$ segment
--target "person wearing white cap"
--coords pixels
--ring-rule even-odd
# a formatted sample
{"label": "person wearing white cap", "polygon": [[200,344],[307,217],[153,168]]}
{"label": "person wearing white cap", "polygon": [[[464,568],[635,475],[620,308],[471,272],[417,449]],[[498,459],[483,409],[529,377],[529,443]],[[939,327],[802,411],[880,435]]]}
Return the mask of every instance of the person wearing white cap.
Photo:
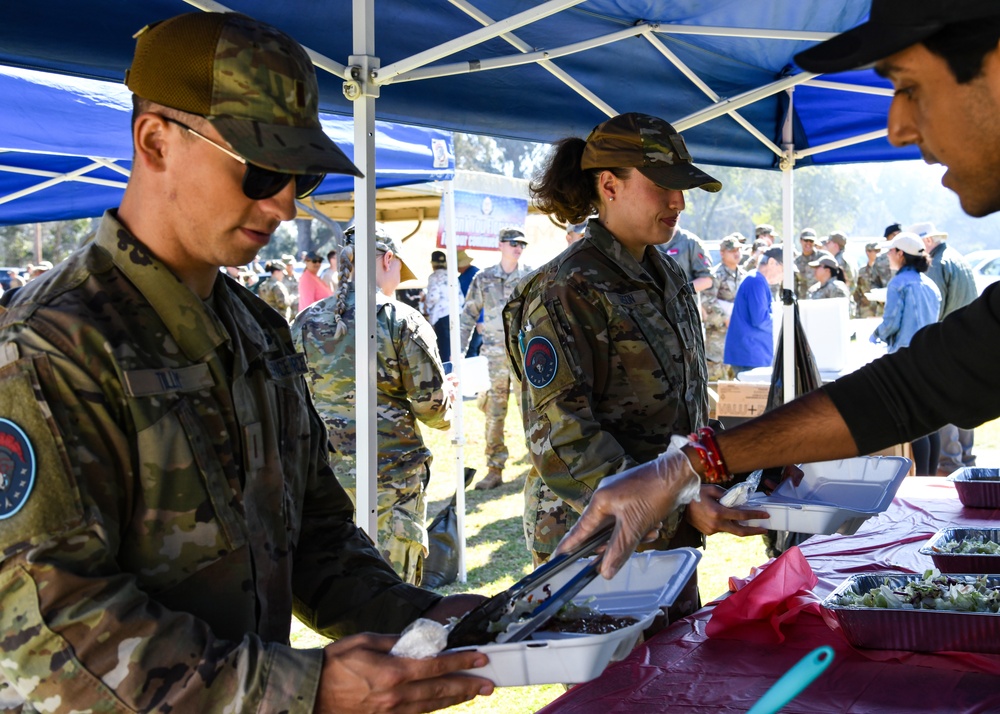
{"label": "person wearing white cap", "polygon": [[[724,482],[731,473],[804,462],[839,459],[872,452],[910,440],[953,421],[969,427],[1000,417],[1000,373],[995,364],[1000,344],[1000,286],[994,284],[968,306],[917,332],[909,348],[886,356],[766,414],[712,437],[712,462],[701,460],[710,437],[702,434],[654,460],[604,480],[575,527],[556,551],[565,552],[611,521],[616,527],[600,568],[605,578],[614,575],[643,536],[672,512],[675,498],[699,475]],[[867,22],[796,55],[796,61],[806,72],[841,72],[875,63],[875,71],[889,80],[895,89],[888,114],[888,141],[896,146],[917,146],[927,161],[946,166],[942,184],[956,192],[966,214],[983,216],[1000,211],[1000,124],[995,120],[1000,107],[1000,4],[994,0],[873,0]],[[801,439],[802,433],[824,433],[824,439]],[[873,392],[883,396],[878,400],[864,399]]]}
{"label": "person wearing white cap", "polygon": [[[939,290],[926,274],[930,265],[930,259],[921,239],[915,233],[901,232],[885,247],[891,267],[896,272],[888,286],[883,320],[870,337],[873,343],[884,342],[890,354],[908,346],[916,332],[926,326],[937,321],[941,298]],[[940,441],[937,431],[911,441],[917,476],[936,476]]]}
{"label": "person wearing white cap", "polygon": [[946,317],[954,311],[971,303],[978,295],[975,280],[970,266],[961,254],[947,243],[948,234],[936,228],[934,224],[929,222],[911,224],[905,230],[921,239],[931,261],[928,277],[934,281],[941,293],[942,300],[940,318]]}
{"label": "person wearing white cap", "polygon": [[[947,243],[948,234],[937,229],[932,222],[915,223],[906,229],[921,238],[931,260],[928,276],[937,286],[941,294],[940,319],[969,304],[977,297],[978,293],[971,267],[960,253]],[[974,466],[977,460],[973,454],[974,430],[961,428],[953,424],[948,424],[940,428],[941,454],[938,466],[942,475],[947,475],[964,466]]]}

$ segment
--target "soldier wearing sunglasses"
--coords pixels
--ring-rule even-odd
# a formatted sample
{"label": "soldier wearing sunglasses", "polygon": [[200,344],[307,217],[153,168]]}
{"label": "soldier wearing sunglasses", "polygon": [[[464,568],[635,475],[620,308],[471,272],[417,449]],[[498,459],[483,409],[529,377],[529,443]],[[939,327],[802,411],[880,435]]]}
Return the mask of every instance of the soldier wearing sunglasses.
{"label": "soldier wearing sunglasses", "polygon": [[[442,597],[403,583],[353,522],[353,505],[330,470],[326,429],[310,404],[303,356],[295,353],[286,320],[218,268],[250,263],[280,223],[295,216],[294,200],[313,191],[327,172],[359,173],[319,126],[316,75],[302,47],[276,29],[235,14],[191,13],[142,29],[126,83],[135,94],[133,170],[122,203],[104,216],[96,238],[53,270],[24,287],[0,314],[0,460],[8,477],[0,486],[0,632],[19,633],[0,642],[0,701],[15,710],[78,711],[278,712],[371,711],[374,700],[397,710],[426,711],[492,692],[492,682],[454,672],[486,665],[486,656],[472,651],[416,661],[387,654],[402,628],[420,616],[444,620],[482,601],[475,596]],[[337,641],[322,649],[294,649],[288,645],[292,615]]]}

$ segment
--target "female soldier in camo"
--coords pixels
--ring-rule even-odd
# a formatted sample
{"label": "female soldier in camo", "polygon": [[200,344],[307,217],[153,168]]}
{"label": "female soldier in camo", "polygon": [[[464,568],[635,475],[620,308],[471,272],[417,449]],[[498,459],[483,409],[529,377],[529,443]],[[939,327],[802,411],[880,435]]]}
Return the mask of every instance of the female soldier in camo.
{"label": "female soldier in camo", "polygon": [[[521,380],[522,409],[532,465],[525,488],[525,534],[536,563],[546,559],[578,516],[603,478],[655,457],[666,449],[671,433],[686,433],[706,424],[708,416],[706,363],[698,308],[692,288],[674,261],[653,248],[670,240],[685,205],[683,191],[694,188],[718,192],[722,185],[693,164],[681,136],[664,120],[634,112],[615,117],[594,128],[588,139],[570,138],[557,142],[542,175],[530,186],[538,206],[561,222],[577,223],[590,216],[584,239],[569,246],[561,255],[523,280],[503,311],[512,372]],[[664,523],[654,548],[703,545],[703,534],[724,530],[743,534],[762,533],[764,529],[745,529],[736,523],[747,514],[718,505],[718,492],[702,487],[701,502],[677,511]],[[678,615],[699,605],[695,579],[679,600]]]}
{"label": "female soldier in camo", "polygon": [[[377,384],[378,476],[378,548],[404,581],[419,585],[427,546],[425,489],[429,479],[432,456],[422,439],[417,420],[435,429],[449,429],[453,397],[451,384],[445,376],[432,327],[418,311],[391,298],[398,283],[413,276],[391,238],[378,229],[376,237],[376,316],[378,344]],[[353,232],[339,255],[340,280],[337,293],[316,303],[299,314],[292,325],[292,336],[298,350],[305,353],[309,370],[309,383],[316,407],[325,422],[337,456],[330,462],[341,485],[355,501],[356,468],[355,373],[355,309]]]}

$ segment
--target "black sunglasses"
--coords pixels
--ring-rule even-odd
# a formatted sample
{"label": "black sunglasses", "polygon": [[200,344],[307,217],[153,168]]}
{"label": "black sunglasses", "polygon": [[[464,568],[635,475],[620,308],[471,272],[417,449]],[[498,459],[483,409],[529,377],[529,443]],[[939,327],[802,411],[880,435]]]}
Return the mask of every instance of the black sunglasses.
{"label": "black sunglasses", "polygon": [[163,115],[159,115],[166,121],[177,125],[245,165],[246,169],[242,181],[242,190],[247,197],[253,200],[263,200],[278,194],[293,178],[295,182],[295,198],[304,199],[316,190],[327,174],[294,174],[275,171],[255,165],[234,152],[210,139],[182,122]]}

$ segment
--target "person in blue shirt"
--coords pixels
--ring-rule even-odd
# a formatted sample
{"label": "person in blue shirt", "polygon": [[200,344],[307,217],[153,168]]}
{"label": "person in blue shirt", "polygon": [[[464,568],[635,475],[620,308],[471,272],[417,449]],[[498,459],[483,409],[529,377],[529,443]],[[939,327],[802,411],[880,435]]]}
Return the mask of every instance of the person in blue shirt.
{"label": "person in blue shirt", "polygon": [[[937,321],[941,303],[941,295],[937,286],[926,274],[931,264],[931,259],[925,248],[924,242],[914,233],[901,232],[892,240],[887,249],[890,266],[896,272],[888,285],[883,321],[872,334],[871,342],[885,342],[889,353],[893,353],[909,345],[915,333],[924,327]],[[917,475],[936,475],[940,451],[940,434],[936,431],[910,442]]]}
{"label": "person in blue shirt", "polygon": [[783,274],[782,249],[779,245],[762,252],[756,269],[750,271],[740,284],[735,298],[724,350],[724,362],[732,367],[735,376],[750,369],[772,365],[774,345],[772,314],[772,295],[770,286],[781,282]]}

